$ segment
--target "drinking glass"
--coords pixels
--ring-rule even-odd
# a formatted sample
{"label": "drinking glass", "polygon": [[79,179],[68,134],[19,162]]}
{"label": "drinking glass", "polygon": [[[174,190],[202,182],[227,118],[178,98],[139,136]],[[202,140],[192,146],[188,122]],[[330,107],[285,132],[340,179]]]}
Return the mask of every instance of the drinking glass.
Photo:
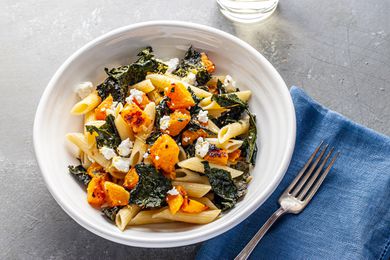
{"label": "drinking glass", "polygon": [[229,19],[235,21],[245,23],[252,23],[261,21],[269,17],[275,10],[277,6],[279,0],[216,0],[220,7],[220,11]]}

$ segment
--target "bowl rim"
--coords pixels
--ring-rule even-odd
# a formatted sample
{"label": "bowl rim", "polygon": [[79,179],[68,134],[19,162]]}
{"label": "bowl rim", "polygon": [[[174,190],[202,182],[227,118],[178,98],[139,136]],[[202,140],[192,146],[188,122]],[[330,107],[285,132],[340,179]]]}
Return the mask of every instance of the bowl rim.
{"label": "bowl rim", "polygon": [[[48,83],[41,97],[36,111],[33,128],[33,144],[36,158],[43,178],[50,193],[63,210],[73,219],[79,224],[91,232],[102,237],[115,242],[126,245],[151,248],[162,248],[182,246],[193,244],[207,240],[217,236],[233,228],[247,218],[263,204],[276,189],[284,176],[291,160],[295,145],[296,133],[296,123],[295,110],[287,87],[284,81],[278,72],[265,57],[250,45],[237,37],[221,30],[205,25],[190,22],[178,21],[157,20],[152,21],[137,23],[117,28],[106,33],[98,37],[87,43],[75,52],[62,63]],[[56,193],[56,192],[49,184],[48,174],[45,173],[45,167],[42,159],[43,153],[39,143],[40,139],[39,132],[44,116],[45,107],[49,99],[49,95],[54,88],[57,80],[67,67],[79,56],[86,51],[94,47],[102,41],[118,34],[137,29],[152,26],[157,26],[178,27],[190,29],[196,29],[219,35],[228,39],[240,46],[244,48],[264,64],[271,73],[273,78],[286,87],[281,91],[283,100],[288,108],[288,114],[287,116],[291,118],[290,129],[287,140],[287,147],[278,170],[275,174],[277,177],[269,184],[265,190],[266,196],[259,200],[255,200],[249,203],[245,209],[234,216],[222,225],[212,227],[196,234],[196,236],[190,234],[184,237],[180,235],[173,237],[162,239],[157,237],[156,239],[135,237],[127,238],[121,237],[116,233],[111,232],[88,220],[81,214],[73,210],[71,206]]]}

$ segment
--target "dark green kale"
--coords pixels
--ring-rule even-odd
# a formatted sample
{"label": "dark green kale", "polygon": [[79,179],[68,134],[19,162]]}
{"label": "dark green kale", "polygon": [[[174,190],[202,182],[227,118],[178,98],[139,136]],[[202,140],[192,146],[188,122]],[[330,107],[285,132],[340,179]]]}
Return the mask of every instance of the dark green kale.
{"label": "dark green kale", "polygon": [[247,103],[241,100],[236,94],[232,94],[216,95],[214,94],[211,99],[214,101],[215,101],[222,107],[227,108],[231,108],[236,106],[240,106],[246,108],[248,107]]}
{"label": "dark green kale", "polygon": [[250,172],[250,165],[245,161],[238,161],[236,164],[231,166],[233,168],[244,172],[243,174],[238,177],[233,179],[233,181],[237,188],[238,194],[238,198],[240,198],[246,194],[248,185],[248,179],[250,175],[249,170]]}
{"label": "dark green kale", "polygon": [[255,165],[256,157],[258,148],[257,147],[256,141],[257,135],[256,116],[248,111],[247,112],[249,116],[249,126],[248,133],[241,147],[242,147],[242,151],[244,151],[243,155],[247,157],[247,162],[253,164],[251,165]]}
{"label": "dark green kale", "polygon": [[91,179],[92,178],[88,175],[86,170],[82,165],[74,166],[69,165],[68,168],[70,173],[81,183],[86,187],[87,187]]}
{"label": "dark green kale", "polygon": [[103,214],[110,220],[114,222],[115,222],[115,219],[117,214],[122,207],[118,206],[114,206],[116,207],[106,207],[102,209]]}
{"label": "dark green kale", "polygon": [[106,118],[106,123],[100,127],[99,128],[95,126],[90,125],[86,125],[86,130],[90,133],[96,132],[99,135],[96,138],[97,147],[100,148],[103,146],[106,146],[112,148],[117,148],[117,146],[121,143],[121,139],[115,125],[114,121],[115,119],[113,115],[108,115]]}
{"label": "dark green kale", "polygon": [[161,62],[154,58],[153,51],[151,47],[147,47],[138,54],[138,59],[134,63],[116,68],[110,70],[106,68],[105,70],[108,76],[106,80],[101,84],[97,88],[98,95],[103,99],[107,97],[111,94],[114,100],[120,102],[125,102],[126,94],[127,96],[128,86],[139,82],[145,79],[147,72],[159,73],[163,73],[167,70],[167,65]]}
{"label": "dark green kale", "polygon": [[195,157],[195,144],[190,144],[184,148],[185,151],[188,159],[189,158]]}
{"label": "dark green kale", "polygon": [[170,114],[170,110],[168,105],[168,101],[171,100],[166,96],[165,96],[156,107],[155,124],[156,129],[160,129],[160,120],[162,117]]}
{"label": "dark green kale", "polygon": [[146,140],[146,143],[149,145],[153,145],[156,140],[162,135],[162,132],[158,130],[155,130],[155,132],[154,130]]}
{"label": "dark green kale", "polygon": [[208,178],[213,192],[214,192],[214,200],[216,204],[220,209],[224,211],[231,208],[236,204],[239,197],[238,194],[238,190],[236,186],[233,181],[229,172],[225,170],[216,168],[211,168],[208,162],[204,161],[205,174]]}
{"label": "dark green kale", "polygon": [[226,90],[222,82],[218,79],[217,82],[217,88],[218,94],[225,94],[226,92]]}
{"label": "dark green kale", "polygon": [[135,165],[136,172],[139,176],[139,180],[137,186],[131,190],[130,195],[130,203],[136,204],[143,208],[153,208],[160,207],[165,205],[165,198],[166,194],[172,187],[171,182],[161,173],[155,169],[152,165],[147,165],[142,163]]}
{"label": "dark green kale", "polygon": [[190,73],[188,72],[192,72],[196,74],[196,81],[199,85],[203,85],[207,83],[211,78],[211,74],[209,73],[204,65],[201,60],[201,53],[197,51],[190,46],[190,47],[187,51],[184,57],[180,62],[177,68],[173,73],[174,74],[181,77],[185,77]]}
{"label": "dark green kale", "polygon": [[239,121],[242,115],[245,111],[246,110],[245,107],[240,106],[237,106],[230,108],[230,110],[222,113],[221,116],[215,119],[213,119],[213,121],[217,126],[221,128],[226,125],[229,124]]}

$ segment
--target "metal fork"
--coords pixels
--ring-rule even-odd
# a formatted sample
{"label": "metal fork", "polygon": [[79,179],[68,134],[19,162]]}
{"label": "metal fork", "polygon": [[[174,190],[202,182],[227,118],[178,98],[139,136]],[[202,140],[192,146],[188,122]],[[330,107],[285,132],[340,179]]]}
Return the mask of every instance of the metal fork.
{"label": "metal fork", "polygon": [[[287,213],[298,214],[306,207],[315,194],[329,172],[339,155],[339,151],[335,154],[328,165],[322,173],[322,170],[333,153],[334,148],[332,147],[320,164],[320,162],[324,155],[328,147],[328,144],[324,144],[323,140],[312,154],[307,162],[300,171],[298,175],[286,189],[282,194],[279,199],[280,208],[276,211],[272,215],[254,236],[240,253],[236,256],[235,260],[242,260],[247,259],[262,238],[272,225],[282,216]],[[319,153],[316,159],[312,162],[318,153]]]}

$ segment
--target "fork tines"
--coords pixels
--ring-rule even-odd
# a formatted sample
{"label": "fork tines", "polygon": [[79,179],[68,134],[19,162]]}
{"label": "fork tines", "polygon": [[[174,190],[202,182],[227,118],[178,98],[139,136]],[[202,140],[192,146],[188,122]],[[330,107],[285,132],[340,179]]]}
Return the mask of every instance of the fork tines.
{"label": "fork tines", "polygon": [[[326,144],[322,141],[312,154],[307,162],[300,171],[297,177],[293,181],[287,188],[286,190],[288,194],[300,200],[305,202],[306,205],[309,202],[316,192],[329,172],[336,160],[339,155],[338,151],[332,158],[330,162],[326,167],[324,171],[322,171],[332,155],[334,150],[333,146],[327,153],[323,160],[324,155],[328,149],[328,144]],[[315,159],[313,163],[314,157]]]}

